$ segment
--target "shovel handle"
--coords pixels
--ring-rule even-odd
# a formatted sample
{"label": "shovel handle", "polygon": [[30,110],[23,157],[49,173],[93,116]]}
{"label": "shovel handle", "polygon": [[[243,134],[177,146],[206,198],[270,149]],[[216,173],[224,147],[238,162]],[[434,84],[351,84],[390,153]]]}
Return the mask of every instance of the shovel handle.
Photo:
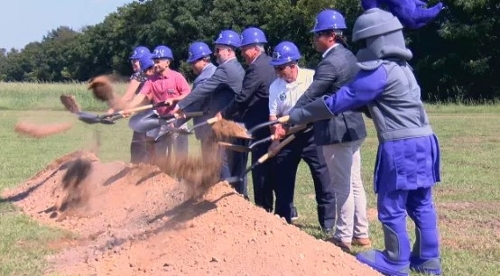
{"label": "shovel handle", "polygon": [[204,115],[204,112],[202,111],[198,111],[196,112],[188,112],[184,113],[184,114],[186,118],[197,117]]}
{"label": "shovel handle", "polygon": [[293,135],[288,136],[286,139],[279,143],[277,147],[273,149],[258,159],[258,161],[257,161],[259,164],[264,162],[268,159],[275,156],[281,149],[287,145],[293,140],[295,139],[295,135],[291,134]]}
{"label": "shovel handle", "polygon": [[251,149],[258,145],[271,141],[274,139],[275,135],[273,135],[275,134],[271,135],[263,139],[259,140],[256,141],[249,146],[250,149],[251,147]]}
{"label": "shovel handle", "polygon": [[290,117],[289,115],[284,115],[286,116],[283,116],[277,119],[277,123],[284,123],[289,122],[287,121],[291,118]]}
{"label": "shovel handle", "polygon": [[133,108],[120,111],[115,114],[119,114],[123,116],[124,112],[129,113],[133,113],[142,111],[150,109],[155,108],[166,106],[170,106],[170,103],[160,102],[158,103],[145,105]]}
{"label": "shovel handle", "polygon": [[306,128],[308,126],[305,124],[301,124],[303,125],[296,125],[292,127],[289,128],[286,134],[293,134]]}
{"label": "shovel handle", "polygon": [[216,117],[212,117],[214,118],[211,118],[206,121],[207,123],[207,124],[211,125],[219,121],[220,120]]}

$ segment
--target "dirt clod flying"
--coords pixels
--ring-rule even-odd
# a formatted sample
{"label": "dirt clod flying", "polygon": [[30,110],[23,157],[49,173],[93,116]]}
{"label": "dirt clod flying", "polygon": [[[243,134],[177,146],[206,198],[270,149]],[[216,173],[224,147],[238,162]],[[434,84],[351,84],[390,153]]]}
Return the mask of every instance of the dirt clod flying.
{"label": "dirt clod flying", "polygon": [[14,129],[19,134],[35,138],[42,138],[53,135],[65,132],[66,131],[73,127],[73,123],[59,123],[47,124],[43,125],[25,122],[18,122]]}
{"label": "dirt clod flying", "polygon": [[66,94],[64,94],[60,96],[60,100],[61,102],[68,111],[72,113],[77,113],[81,111],[80,105],[78,104],[74,95]]}
{"label": "dirt clod flying", "polygon": [[112,108],[116,110],[120,110],[124,108],[124,104],[121,100],[119,95],[115,94],[112,79],[109,75],[101,75],[94,78],[90,79],[87,89],[92,91],[94,98],[100,101],[107,103],[108,107]]}
{"label": "dirt clod flying", "polygon": [[105,102],[113,100],[115,98],[113,86],[111,81],[109,77],[105,75],[101,75],[91,79],[89,82],[87,89],[92,91],[94,97],[98,100]]}

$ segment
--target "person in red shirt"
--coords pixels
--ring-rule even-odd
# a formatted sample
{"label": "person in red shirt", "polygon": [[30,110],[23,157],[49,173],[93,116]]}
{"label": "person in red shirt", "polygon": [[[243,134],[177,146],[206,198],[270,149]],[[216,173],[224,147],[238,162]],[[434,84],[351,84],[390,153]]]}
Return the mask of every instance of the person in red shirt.
{"label": "person in red shirt", "polygon": [[[172,113],[175,103],[182,99],[190,93],[191,89],[185,77],[180,73],[174,70],[170,69],[170,64],[174,58],[170,48],[164,45],[160,45],[155,48],[151,56],[155,64],[155,75],[147,79],[141,90],[127,106],[126,109],[128,109],[147,104],[150,102],[153,104],[163,102],[169,103],[171,105],[158,108],[156,112],[159,116],[163,116]],[[176,148],[176,153],[183,154],[187,154],[187,136],[174,134],[164,135],[155,145],[155,155],[162,156],[170,155],[172,148]],[[179,128],[184,126],[175,126]],[[160,133],[162,130],[158,129]]]}

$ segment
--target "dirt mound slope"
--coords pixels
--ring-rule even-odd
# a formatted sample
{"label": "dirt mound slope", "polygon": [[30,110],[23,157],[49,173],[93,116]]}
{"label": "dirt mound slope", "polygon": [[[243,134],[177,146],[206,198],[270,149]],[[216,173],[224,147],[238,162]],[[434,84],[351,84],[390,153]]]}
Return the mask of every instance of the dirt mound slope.
{"label": "dirt mound slope", "polygon": [[101,163],[94,154],[86,152],[74,152],[59,158],[19,187],[4,192],[3,197],[22,208],[23,212],[43,223],[69,230],[77,235],[73,238],[67,238],[52,245],[61,250],[55,255],[49,257],[50,267],[49,273],[55,272],[65,275],[364,275],[379,275],[370,268],[359,263],[351,256],[329,243],[318,240],[275,216],[267,213],[233,192],[232,188],[225,182],[218,183],[210,188],[202,197],[193,198],[184,181],[178,181],[165,174],[157,167],[146,165],[132,165],[121,162]]}

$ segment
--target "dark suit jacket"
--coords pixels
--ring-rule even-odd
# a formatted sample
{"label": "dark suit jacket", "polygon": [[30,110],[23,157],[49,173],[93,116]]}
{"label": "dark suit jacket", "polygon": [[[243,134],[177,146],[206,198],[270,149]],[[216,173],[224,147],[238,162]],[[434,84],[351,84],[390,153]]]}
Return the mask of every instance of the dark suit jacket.
{"label": "dark suit jacket", "polygon": [[[247,67],[243,81],[242,90],[236,94],[234,99],[222,112],[222,117],[232,120],[243,122],[248,130],[257,124],[269,121],[269,87],[276,77],[273,66],[269,64],[272,58],[263,53],[256,58],[254,62]],[[253,135],[257,138],[263,138],[270,135],[270,130],[266,126]]]}
{"label": "dark suit jacket", "polygon": [[[356,58],[352,52],[347,49],[342,45],[338,45],[329,51],[316,68],[312,84],[309,87],[299,99],[293,108],[299,108],[325,95],[331,95],[353,79],[359,70]],[[324,120],[314,123],[315,140],[318,145],[325,145],[358,140],[367,136],[364,120],[361,113],[349,111],[340,114],[332,119]]]}
{"label": "dark suit jacket", "polygon": [[[213,117],[216,113],[220,111],[230,103],[238,92],[241,91],[242,83],[245,72],[243,68],[236,58],[219,65],[211,77],[198,85],[183,99],[178,104],[180,109],[185,112],[204,111],[207,117]],[[201,132],[202,128],[198,131]]]}

